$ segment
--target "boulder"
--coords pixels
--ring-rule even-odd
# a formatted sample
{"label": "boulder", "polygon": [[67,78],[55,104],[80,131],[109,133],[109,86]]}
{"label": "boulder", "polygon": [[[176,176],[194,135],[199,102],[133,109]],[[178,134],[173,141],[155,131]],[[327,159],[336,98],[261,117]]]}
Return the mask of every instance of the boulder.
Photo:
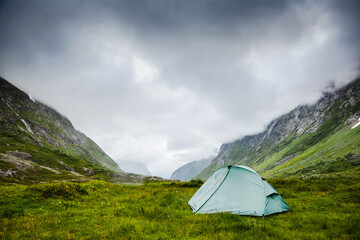
{"label": "boulder", "polygon": [[20,159],[26,160],[30,160],[32,157],[32,155],[28,153],[22,152],[20,152],[16,150],[17,151],[6,151],[6,154]]}
{"label": "boulder", "polygon": [[94,175],[95,174],[93,170],[85,167],[83,169],[84,173],[86,173],[88,175]]}

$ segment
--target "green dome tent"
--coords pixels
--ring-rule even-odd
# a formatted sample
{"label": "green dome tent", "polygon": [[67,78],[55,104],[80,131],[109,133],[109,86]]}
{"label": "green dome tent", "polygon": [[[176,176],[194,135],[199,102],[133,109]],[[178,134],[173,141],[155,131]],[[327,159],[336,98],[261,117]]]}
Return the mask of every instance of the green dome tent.
{"label": "green dome tent", "polygon": [[207,180],[188,202],[194,213],[206,213],[229,212],[234,214],[258,216],[263,216],[291,210],[290,208],[276,190],[256,173],[253,169],[245,166],[233,166],[229,166],[221,167]]}

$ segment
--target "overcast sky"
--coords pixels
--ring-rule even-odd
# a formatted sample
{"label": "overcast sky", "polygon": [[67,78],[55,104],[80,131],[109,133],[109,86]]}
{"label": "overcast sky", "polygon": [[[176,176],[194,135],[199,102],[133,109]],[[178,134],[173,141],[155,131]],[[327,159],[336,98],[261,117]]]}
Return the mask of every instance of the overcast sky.
{"label": "overcast sky", "polygon": [[96,1],[44,0],[0,1],[0,75],[41,101],[53,107],[72,121],[75,127],[93,139],[110,156],[117,161],[125,160],[144,163],[154,175],[169,177],[174,170],[187,162],[215,155],[222,143],[231,141],[245,135],[260,132],[274,118],[289,111],[300,104],[311,103],[320,97],[323,90],[332,82],[338,87],[350,82],[358,73],[360,62],[360,1],[353,0],[323,1],[306,1],[198,0],[128,1],[102,0]]}

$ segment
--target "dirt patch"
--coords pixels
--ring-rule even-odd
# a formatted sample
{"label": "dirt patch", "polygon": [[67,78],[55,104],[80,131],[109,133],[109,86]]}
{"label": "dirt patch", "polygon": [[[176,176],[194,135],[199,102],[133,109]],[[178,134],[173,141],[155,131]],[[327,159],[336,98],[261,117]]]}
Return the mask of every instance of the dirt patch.
{"label": "dirt patch", "polygon": [[297,156],[297,154],[292,154],[290,155],[289,155],[279,160],[276,164],[276,166],[282,165],[283,164]]}

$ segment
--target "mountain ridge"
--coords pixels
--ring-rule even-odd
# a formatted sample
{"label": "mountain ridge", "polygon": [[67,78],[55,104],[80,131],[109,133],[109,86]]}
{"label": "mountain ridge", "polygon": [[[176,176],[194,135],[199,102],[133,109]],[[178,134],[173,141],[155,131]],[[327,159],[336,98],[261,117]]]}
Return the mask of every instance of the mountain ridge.
{"label": "mountain ridge", "polygon": [[170,179],[175,180],[188,181],[190,180],[203,170],[204,168],[208,166],[211,161],[212,161],[213,157],[209,158],[203,159],[202,160],[194,161],[188,163],[180,167],[173,172],[170,178]]}
{"label": "mountain ridge", "polygon": [[[46,180],[43,175],[48,175],[49,178],[60,179],[64,179],[80,177],[88,178],[93,175],[105,176],[113,174],[124,174],[125,172],[92,140],[83,133],[75,129],[70,120],[52,108],[38,101],[36,101],[29,95],[19,89],[4,79],[0,77],[0,155],[0,166],[1,172],[0,177],[5,181],[20,181],[25,180],[19,178],[27,178],[35,182]],[[49,171],[45,174],[40,173],[46,170]],[[53,173],[60,176],[49,176]],[[29,175],[38,175],[37,178]],[[13,174],[4,174],[10,172]]]}
{"label": "mountain ridge", "polygon": [[151,172],[150,171],[145,164],[141,163],[142,162],[137,162],[121,160],[117,160],[116,162],[117,162],[120,168],[129,173],[139,174],[147,176],[152,176]]}
{"label": "mountain ridge", "polygon": [[[220,148],[219,152],[210,165],[195,177],[205,180],[219,167],[230,164],[240,164],[252,167],[261,173],[266,175],[269,171],[299,157],[305,152],[313,146],[318,145],[319,148],[330,138],[343,130],[349,134],[346,135],[353,144],[354,140],[360,140],[358,135],[354,136],[350,136],[350,132],[345,131],[350,129],[350,125],[357,122],[357,120],[360,116],[360,78],[337,90],[330,92],[326,92],[315,104],[298,106],[290,112],[275,119],[270,122],[265,130],[257,134],[245,136],[232,142],[223,144]],[[346,151],[346,154],[352,154],[357,161],[359,146],[355,145],[353,151]],[[273,174],[268,176],[279,176],[285,173]],[[327,158],[330,162],[334,159]],[[306,166],[311,165],[310,161]],[[358,128],[353,131],[357,132]]]}

